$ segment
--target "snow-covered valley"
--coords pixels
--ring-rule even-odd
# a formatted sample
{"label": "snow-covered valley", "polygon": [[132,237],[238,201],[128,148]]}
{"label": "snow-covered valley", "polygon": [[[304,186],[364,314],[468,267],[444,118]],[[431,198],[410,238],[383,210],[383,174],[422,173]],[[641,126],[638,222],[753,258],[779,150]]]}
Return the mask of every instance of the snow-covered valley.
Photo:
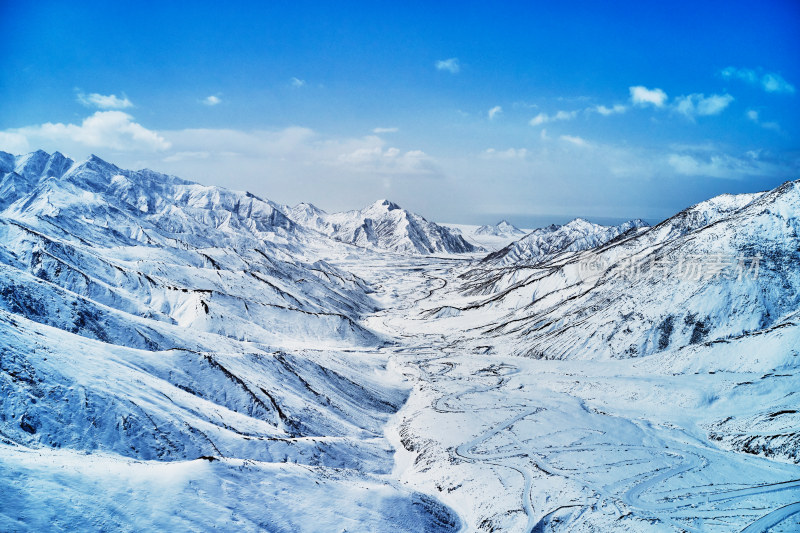
{"label": "snow-covered valley", "polygon": [[474,250],[457,234],[382,200],[360,211],[329,215],[305,204],[291,209],[251,195],[200,185],[148,171],[126,171],[97,158],[75,163],[58,154],[0,155],[0,531],[522,531],[796,531],[800,525],[800,322],[800,182],[761,194],[718,197],[688,209],[652,228],[637,222],[614,228],[578,223],[521,235],[503,256]]}

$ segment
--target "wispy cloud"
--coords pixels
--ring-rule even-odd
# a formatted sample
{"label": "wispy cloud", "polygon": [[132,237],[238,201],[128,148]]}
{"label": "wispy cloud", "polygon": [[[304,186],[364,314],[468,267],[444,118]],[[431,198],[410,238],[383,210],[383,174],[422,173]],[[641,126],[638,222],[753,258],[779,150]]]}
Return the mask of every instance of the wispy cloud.
{"label": "wispy cloud", "polygon": [[34,147],[75,145],[91,148],[104,148],[121,151],[162,151],[170,148],[172,144],[159,134],[133,121],[133,117],[125,112],[116,111],[98,111],[83,120],[81,124],[47,123],[4,131],[7,140],[12,140],[19,144],[23,144]]}
{"label": "wispy cloud", "polygon": [[497,150],[493,148],[489,148],[483,152],[482,156],[486,158],[507,160],[522,159],[526,158],[528,154],[528,150],[524,148],[511,148],[504,150]]}
{"label": "wispy cloud", "polygon": [[572,120],[578,115],[578,111],[565,111],[561,110],[553,115],[549,115],[545,113],[540,113],[531,119],[528,123],[532,126],[539,126],[550,122]]}
{"label": "wispy cloud", "polygon": [[436,170],[432,159],[424,152],[420,150],[403,151],[395,147],[387,147],[378,139],[365,138],[364,142],[367,146],[361,146],[351,151],[339,154],[337,158],[328,162],[337,166],[344,166],[352,171],[383,174],[433,174]]}
{"label": "wispy cloud", "polygon": [[702,146],[699,150],[693,150],[689,147],[682,153],[669,153],[666,159],[669,166],[679,175],[701,177],[709,177],[727,179],[741,179],[754,176],[772,175],[783,170],[785,163],[772,159],[757,151],[748,151],[742,154],[737,154]]}
{"label": "wispy cloud", "polygon": [[133,103],[123,94],[122,99],[113,94],[109,95],[104,95],[96,93],[87,94],[79,93],[77,97],[80,103],[88,107],[93,107],[106,110],[109,109],[123,109],[133,107]]}
{"label": "wispy cloud", "polygon": [[756,70],[744,68],[730,67],[723,69],[720,73],[724,79],[737,79],[753,85],[760,85],[764,91],[771,93],[779,93],[792,94],[796,91],[795,87],[778,74],[769,72],[764,72],[760,69]]}
{"label": "wispy cloud", "polygon": [[272,131],[248,131],[221,129],[192,129],[169,131],[163,134],[173,143],[175,153],[160,160],[170,163],[203,159],[203,174],[212,170],[223,172],[233,158],[255,168],[271,168],[281,176],[289,178],[294,175],[315,176],[332,176],[331,172],[341,177],[358,175],[420,176],[436,175],[439,171],[434,159],[421,150],[400,148],[389,144],[386,140],[376,135],[369,135],[362,137],[328,137],[306,127],[291,127],[282,130]]}
{"label": "wispy cloud", "polygon": [[488,118],[491,120],[502,113],[503,111],[502,107],[498,105],[491,108],[488,112]]}
{"label": "wispy cloud", "polygon": [[561,135],[559,138],[563,141],[570,143],[574,145],[582,147],[587,147],[591,145],[583,138],[577,136],[565,135]]}
{"label": "wispy cloud", "polygon": [[303,87],[306,85],[306,81],[298,78],[297,77],[294,77],[290,78],[290,84],[294,87],[298,88]]}
{"label": "wispy cloud", "polygon": [[756,110],[751,109],[746,112],[745,116],[751,121],[760,126],[766,129],[776,131],[780,131],[780,125],[776,122],[771,121],[767,122],[762,122],[759,112]]}
{"label": "wispy cloud", "polygon": [[609,116],[615,114],[619,114],[623,113],[627,110],[627,106],[617,104],[610,107],[603,105],[599,105],[592,107],[586,109],[587,112],[594,112],[604,116]]}
{"label": "wispy cloud", "polygon": [[634,105],[641,106],[652,105],[656,107],[663,107],[667,99],[667,94],[662,90],[658,88],[653,89],[649,89],[643,86],[631,86],[629,89],[631,101]]}
{"label": "wispy cloud", "polygon": [[215,106],[221,103],[222,101],[219,97],[214,95],[211,95],[203,99],[202,103],[208,106]]}
{"label": "wispy cloud", "polygon": [[389,133],[394,133],[399,131],[400,130],[396,127],[377,127],[372,130],[374,134]]}
{"label": "wispy cloud", "polygon": [[675,101],[673,109],[687,117],[692,119],[696,116],[705,116],[716,115],[722,112],[735,99],[730,95],[711,95],[707,97],[701,93],[695,93],[685,96],[678,97]]}
{"label": "wispy cloud", "polygon": [[435,66],[437,70],[449,72],[453,74],[457,74],[460,70],[460,66],[459,59],[455,57],[436,61]]}

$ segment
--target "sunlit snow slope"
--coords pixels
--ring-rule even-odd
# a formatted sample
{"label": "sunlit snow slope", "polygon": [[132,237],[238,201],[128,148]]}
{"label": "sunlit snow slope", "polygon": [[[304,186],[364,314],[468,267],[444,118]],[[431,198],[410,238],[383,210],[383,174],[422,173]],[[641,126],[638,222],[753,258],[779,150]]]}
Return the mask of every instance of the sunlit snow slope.
{"label": "sunlit snow slope", "polygon": [[440,490],[441,496],[477,531],[797,531],[800,526],[800,267],[800,180],[764,193],[718,197],[689,208],[655,226],[627,231],[598,246],[554,254],[531,265],[491,260],[427,273],[431,291],[412,313],[393,322],[407,337],[427,340],[402,352],[407,371],[419,384],[403,409],[397,431],[410,457],[402,478],[417,487]]}
{"label": "sunlit snow slope", "polygon": [[[483,229],[435,225],[384,200],[357,212],[328,214],[307,203],[289,209],[248,193],[200,185],[151,171],[126,171],[95,157],[76,163],[56,152],[18,156],[0,153],[0,531],[495,531],[513,532],[678,531],[797,531],[800,526],[800,181],[758,195],[725,195],[697,204],[651,228],[637,220],[612,228],[581,220],[524,233],[503,224]],[[495,252],[484,258],[469,241],[487,242]]]}
{"label": "sunlit snow slope", "polygon": [[325,531],[356,530],[456,530],[458,519],[434,500],[391,482],[393,450],[383,436],[383,425],[405,400],[407,390],[385,370],[386,359],[375,352],[386,342],[358,322],[378,305],[367,282],[317,257],[318,250],[345,257],[355,249],[296,225],[272,204],[253,195],[203,186],[149,171],[129,172],[94,157],[79,163],[42,151],[18,157],[0,153],[0,446],[0,531],[84,530],[150,530]]}

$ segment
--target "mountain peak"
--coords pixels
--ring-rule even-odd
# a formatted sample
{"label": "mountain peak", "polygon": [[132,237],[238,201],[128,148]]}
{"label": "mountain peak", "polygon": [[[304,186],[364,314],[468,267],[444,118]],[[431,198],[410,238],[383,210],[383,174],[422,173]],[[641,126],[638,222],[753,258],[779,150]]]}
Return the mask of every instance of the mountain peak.
{"label": "mountain peak", "polygon": [[112,165],[95,154],[91,154],[86,160],[86,162],[91,162],[106,165]]}
{"label": "mountain peak", "polygon": [[381,207],[385,208],[390,211],[392,210],[401,209],[399,205],[387,199],[380,199],[375,202],[371,207]]}
{"label": "mountain peak", "polygon": [[475,230],[475,235],[487,235],[501,237],[510,237],[524,234],[524,232],[512,224],[510,224],[507,220],[503,219],[494,225],[487,225],[481,226]]}

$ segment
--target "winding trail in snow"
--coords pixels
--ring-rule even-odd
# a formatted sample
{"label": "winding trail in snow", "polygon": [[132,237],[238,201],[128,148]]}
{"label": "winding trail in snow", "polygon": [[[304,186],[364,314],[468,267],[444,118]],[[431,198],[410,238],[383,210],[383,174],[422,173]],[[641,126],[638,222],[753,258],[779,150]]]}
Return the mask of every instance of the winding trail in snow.
{"label": "winding trail in snow", "polygon": [[[656,519],[685,531],[704,531],[706,528],[696,529],[677,519],[691,517],[692,510],[698,505],[737,499],[775,492],[800,490],[800,479],[703,494],[682,496],[657,501],[647,498],[647,494],[664,485],[670,479],[706,467],[709,462],[698,449],[680,448],[676,445],[667,450],[658,447],[626,444],[601,444],[538,448],[523,442],[513,430],[515,424],[544,410],[540,406],[506,405],[504,409],[521,409],[521,411],[493,425],[472,439],[456,447],[455,453],[464,460],[500,466],[517,472],[523,477],[522,504],[527,520],[524,531],[531,532],[542,528],[546,519],[564,506],[537,514],[533,506],[531,495],[534,482],[533,468],[574,480],[595,493],[599,498],[615,504],[621,502],[643,518]],[[628,480],[633,483],[621,493],[609,490],[552,464],[547,457],[562,452],[582,452],[588,454],[606,453],[610,457],[617,457],[631,451],[642,451],[668,460],[672,465],[637,474]],[[500,389],[519,369],[506,365],[490,367],[493,373],[470,377],[479,379],[494,378],[491,384],[474,384],[458,391],[438,397],[433,401],[432,408],[439,413],[457,413],[472,412],[480,419],[480,412],[494,407],[467,407],[471,404],[464,397]],[[451,355],[419,362],[423,381],[433,382],[450,379],[449,375],[458,366]],[[800,512],[800,502],[778,509],[758,519],[743,531],[752,532],[773,526]],[[481,449],[490,439],[502,433],[516,443],[516,448],[494,451]],[[513,457],[526,457],[531,463],[531,469],[502,462]],[[439,366],[437,372],[430,368]],[[636,464],[643,461],[629,461]]]}
{"label": "winding trail in snow", "polygon": [[[724,515],[727,511],[709,504],[741,500],[742,517],[752,517],[759,506],[746,503],[754,496],[787,491],[800,493],[800,479],[779,483],[766,483],[731,489],[729,484],[719,483],[719,490],[709,492],[707,488],[683,484],[678,480],[697,471],[699,477],[710,463],[709,454],[721,455],[723,451],[667,439],[669,446],[626,443],[573,442],[564,446],[536,446],[515,431],[515,425],[546,410],[544,406],[522,400],[500,405],[476,400],[501,390],[521,370],[500,357],[487,358],[487,367],[465,375],[451,335],[437,333],[414,335],[400,327],[394,331],[407,341],[400,350],[408,355],[403,364],[414,369],[418,380],[435,386],[444,393],[433,399],[430,408],[440,414],[469,413],[486,429],[454,447],[453,453],[465,462],[488,465],[517,472],[522,478],[520,498],[526,521],[520,525],[525,533],[542,530],[562,509],[581,508],[567,520],[576,519],[600,502],[605,502],[617,509],[620,519],[631,513],[643,520],[655,521],[682,531],[706,531],[714,522],[714,512]],[[595,503],[554,505],[547,509],[535,509],[532,495],[536,479],[541,479],[542,472],[549,476],[559,476],[573,481],[591,492]],[[611,482],[593,481],[588,473],[559,466],[558,456],[563,453],[579,453],[589,457],[607,458],[591,468],[601,469],[625,468],[629,465],[653,465],[644,471],[636,470]],[[440,268],[423,273],[424,296],[392,312],[412,315],[420,302],[432,299],[435,294],[450,286]],[[800,502],[782,506],[756,519],[742,531],[753,532],[779,524],[800,512]],[[501,420],[487,421],[481,412],[499,409],[516,411]],[[634,424],[657,443],[664,443],[663,436],[643,425]],[[489,441],[500,434],[507,439],[502,446],[493,448]],[[582,404],[580,397],[567,393],[553,391],[554,397],[562,394]],[[598,433],[594,427],[584,427],[583,431]],[[527,461],[527,466],[520,464],[520,457]]]}

